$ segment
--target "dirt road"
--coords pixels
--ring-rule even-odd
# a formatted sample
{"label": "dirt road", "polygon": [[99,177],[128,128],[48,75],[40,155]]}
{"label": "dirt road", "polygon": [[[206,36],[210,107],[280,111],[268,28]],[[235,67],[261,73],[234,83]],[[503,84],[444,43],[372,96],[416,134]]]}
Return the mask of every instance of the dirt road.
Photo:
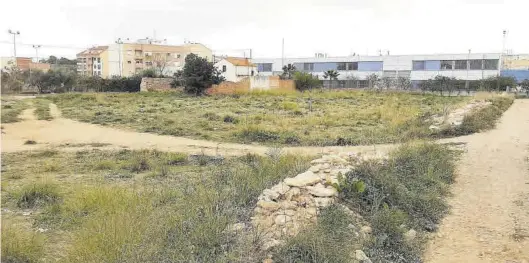
{"label": "dirt road", "polygon": [[[53,147],[58,147],[62,150],[77,150],[89,147],[59,147],[66,144],[74,145],[100,143],[109,144],[104,147],[98,147],[98,149],[155,149],[163,151],[183,152],[193,154],[205,153],[211,155],[217,154],[229,156],[242,155],[248,153],[264,154],[271,149],[267,146],[230,143],[222,143],[171,136],[167,136],[130,131],[81,122],[62,118],[60,112],[54,104],[50,104],[50,113],[54,119],[50,121],[36,120],[32,109],[25,110],[21,115],[23,121],[15,123],[3,124],[2,145],[2,152],[12,152]],[[282,148],[282,152],[289,153],[318,154],[331,152],[346,151],[360,152],[367,156],[383,156],[393,145],[378,145],[373,146],[331,147],[288,147]],[[38,143],[34,145],[25,145],[26,140],[33,140]]]}
{"label": "dirt road", "polygon": [[438,263],[455,262],[529,262],[529,168],[527,160],[529,153],[529,100],[517,100],[503,116],[496,129],[483,133],[472,135],[467,138],[467,151],[462,157],[458,165],[458,177],[452,188],[453,196],[449,201],[451,208],[451,214],[444,219],[436,236],[431,242],[428,250],[425,256],[426,262]]}

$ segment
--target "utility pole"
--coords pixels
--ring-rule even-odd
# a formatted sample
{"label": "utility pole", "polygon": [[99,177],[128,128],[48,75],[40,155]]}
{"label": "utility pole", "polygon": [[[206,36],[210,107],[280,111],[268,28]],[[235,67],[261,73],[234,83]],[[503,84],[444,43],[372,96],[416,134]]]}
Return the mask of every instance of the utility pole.
{"label": "utility pole", "polygon": [[500,86],[500,82],[501,70],[503,63],[503,55],[505,48],[506,40],[507,30],[503,30],[502,48],[501,51],[498,64],[497,81],[497,90],[499,93]]}
{"label": "utility pole", "polygon": [[284,38],[282,38],[282,61],[281,59],[282,63],[281,68],[282,70],[284,66]]}
{"label": "utility pole", "polygon": [[34,50],[35,48],[36,54],[36,63],[39,63],[38,49],[41,48],[41,45],[33,45]]}
{"label": "utility pole", "polygon": [[16,36],[19,35],[20,35],[20,31],[15,31],[10,29],[9,28],[8,33],[13,35],[13,42],[14,54],[15,66],[16,64]]}
{"label": "utility pole", "polygon": [[121,78],[122,76],[122,48],[123,40],[122,42],[121,38],[117,38],[119,39],[114,43],[117,43],[118,45],[119,60],[118,64],[119,62],[119,73]]}

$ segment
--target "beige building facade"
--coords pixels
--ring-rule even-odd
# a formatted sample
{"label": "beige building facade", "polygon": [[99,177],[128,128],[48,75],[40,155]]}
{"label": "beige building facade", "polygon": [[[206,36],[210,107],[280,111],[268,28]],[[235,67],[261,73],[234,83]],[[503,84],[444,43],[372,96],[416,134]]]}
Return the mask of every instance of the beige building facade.
{"label": "beige building facade", "polygon": [[179,46],[148,42],[144,43],[139,41],[132,43],[118,43],[107,46],[102,46],[88,49],[78,54],[78,73],[84,75],[100,76],[104,78],[115,76],[129,77],[140,73],[146,69],[153,69],[158,75],[171,76],[177,71],[183,68],[185,61],[185,57],[189,54],[193,53],[212,61],[212,51],[207,47],[198,43],[189,43]]}

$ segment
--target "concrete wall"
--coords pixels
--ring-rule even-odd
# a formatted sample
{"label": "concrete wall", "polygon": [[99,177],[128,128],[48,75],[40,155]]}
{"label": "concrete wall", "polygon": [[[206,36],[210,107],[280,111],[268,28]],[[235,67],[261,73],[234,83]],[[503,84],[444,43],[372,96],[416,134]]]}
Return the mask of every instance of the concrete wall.
{"label": "concrete wall", "polygon": [[170,85],[173,80],[173,78],[142,78],[140,86],[140,90],[141,92],[152,91],[168,91],[173,90]]}
{"label": "concrete wall", "polygon": [[294,81],[290,80],[281,80],[276,76],[269,77],[259,76],[253,76],[255,77],[246,78],[238,82],[233,82],[225,81],[218,85],[214,85],[209,89],[207,90],[207,94],[229,94],[242,93],[254,91],[276,90],[289,92],[295,90],[295,86]]}

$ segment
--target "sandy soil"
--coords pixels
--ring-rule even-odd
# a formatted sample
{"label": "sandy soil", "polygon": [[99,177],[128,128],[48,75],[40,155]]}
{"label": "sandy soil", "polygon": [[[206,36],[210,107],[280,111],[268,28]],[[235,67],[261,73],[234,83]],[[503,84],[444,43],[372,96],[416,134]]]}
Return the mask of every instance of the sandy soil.
{"label": "sandy soil", "polygon": [[431,242],[425,257],[426,262],[529,262],[529,168],[527,159],[529,155],[529,100],[517,100],[503,116],[496,129],[483,133],[471,135],[467,139],[467,150],[460,161],[458,167],[458,177],[452,189],[453,196],[449,201],[451,208],[451,214],[444,219],[436,236]]}

